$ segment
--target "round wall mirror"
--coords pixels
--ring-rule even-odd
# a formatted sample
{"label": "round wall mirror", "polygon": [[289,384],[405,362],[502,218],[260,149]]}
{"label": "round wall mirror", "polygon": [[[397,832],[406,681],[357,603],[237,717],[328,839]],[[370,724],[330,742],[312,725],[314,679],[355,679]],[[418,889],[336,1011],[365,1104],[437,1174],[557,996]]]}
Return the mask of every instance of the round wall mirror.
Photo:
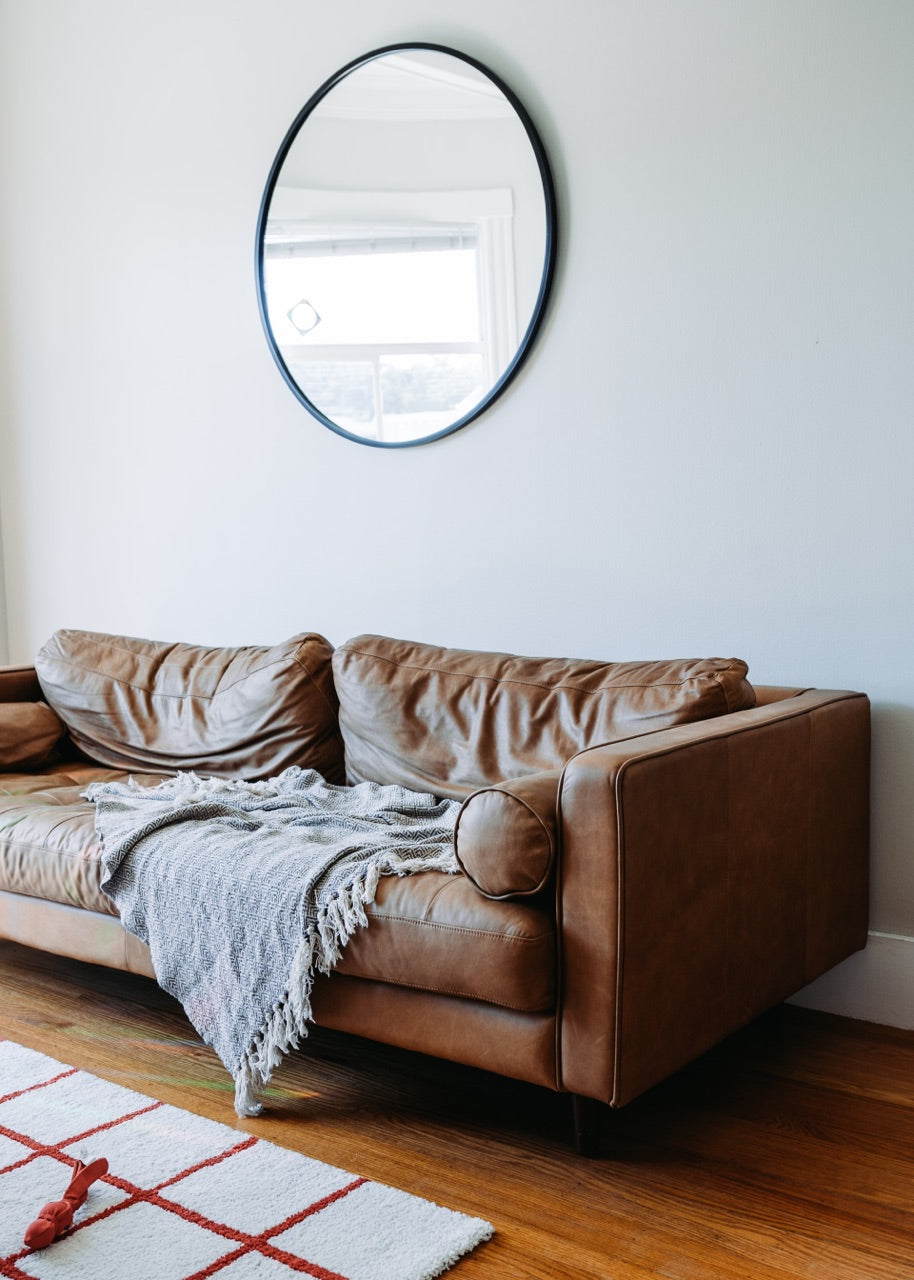
{"label": "round wall mirror", "polygon": [[379,49],[346,66],[315,93],[290,127],[268,177],[257,227],[257,278],[261,315],[271,351],[292,392],[322,423],[348,438],[374,446],[399,447],[435,440],[474,420],[504,389],[529,350],[543,314],[555,259],[555,198],[543,146],[516,95],[474,59],[436,45],[410,44]]}

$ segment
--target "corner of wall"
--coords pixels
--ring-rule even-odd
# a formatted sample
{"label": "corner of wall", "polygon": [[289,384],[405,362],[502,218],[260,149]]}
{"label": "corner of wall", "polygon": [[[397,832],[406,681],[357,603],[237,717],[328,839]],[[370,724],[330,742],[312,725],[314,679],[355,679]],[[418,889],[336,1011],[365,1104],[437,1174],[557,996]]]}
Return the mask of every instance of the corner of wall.
{"label": "corner of wall", "polygon": [[790,1003],[859,1020],[908,1029],[914,1028],[914,938],[871,930],[865,948],[833,968],[791,998]]}

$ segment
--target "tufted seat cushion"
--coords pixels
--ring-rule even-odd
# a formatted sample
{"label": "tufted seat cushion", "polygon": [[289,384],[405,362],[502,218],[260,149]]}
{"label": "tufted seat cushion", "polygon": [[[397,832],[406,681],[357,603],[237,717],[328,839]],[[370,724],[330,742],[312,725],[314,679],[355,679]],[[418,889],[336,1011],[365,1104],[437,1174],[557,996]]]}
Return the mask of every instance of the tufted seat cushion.
{"label": "tufted seat cushion", "polygon": [[540,1012],[555,1006],[555,929],[544,909],[521,902],[492,902],[481,896],[465,876],[426,872],[414,876],[381,878],[375,902],[367,911],[370,925],[349,940],[338,968],[340,973],[437,993],[470,998],[524,1012]]}
{"label": "tufted seat cushion", "polygon": [[[94,807],[79,795],[91,782],[126,780],[129,774],[89,764],[69,764],[41,773],[0,775],[0,889],[110,914],[117,914],[113,904],[101,891],[100,848],[94,831]],[[158,774],[132,775],[144,785],[156,785],[166,775]]]}
{"label": "tufted seat cushion", "polygon": [[[538,1012],[554,1007],[555,929],[547,913],[535,904],[491,902],[481,896],[465,876],[430,872],[408,877],[382,877],[374,904],[368,910],[369,926],[349,941],[338,969],[341,973],[406,987],[465,997],[524,1012]],[[93,806],[79,795],[91,782],[123,780],[127,773],[84,763],[70,763],[37,773],[0,775],[0,889],[116,916],[114,905],[101,891],[100,847],[95,835]],[[142,785],[156,785],[165,774],[132,774]]]}

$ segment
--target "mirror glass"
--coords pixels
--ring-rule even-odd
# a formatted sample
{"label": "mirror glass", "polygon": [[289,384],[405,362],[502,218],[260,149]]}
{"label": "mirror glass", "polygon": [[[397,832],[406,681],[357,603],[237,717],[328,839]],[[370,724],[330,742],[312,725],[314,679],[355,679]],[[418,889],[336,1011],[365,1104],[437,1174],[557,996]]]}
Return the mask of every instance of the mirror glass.
{"label": "mirror glass", "polygon": [[257,226],[257,268],[261,315],[271,350],[290,388],[318,419],[338,433],[370,445],[397,447],[434,440],[470,422],[500,394],[522,362],[538,327],[548,294],[555,254],[554,191],[542,145],[523,107],[508,88],[472,58],[434,45],[398,45],[371,53],[344,68],[310,99],[288,132],[269,175]]}

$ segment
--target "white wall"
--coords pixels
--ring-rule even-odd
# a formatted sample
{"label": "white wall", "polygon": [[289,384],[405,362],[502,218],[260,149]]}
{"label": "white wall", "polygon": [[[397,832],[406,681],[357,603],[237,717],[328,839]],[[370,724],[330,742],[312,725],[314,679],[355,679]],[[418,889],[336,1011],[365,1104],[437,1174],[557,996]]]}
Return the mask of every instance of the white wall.
{"label": "white wall", "polygon": [[9,657],[8,644],[8,633],[4,571],[4,562],[2,544],[0,539],[0,664],[6,663]]}
{"label": "white wall", "polygon": [[[873,927],[907,957],[914,951],[914,576],[912,572],[914,109],[914,7],[906,0],[466,0],[458,7],[413,0],[260,1],[2,0],[2,346],[6,366],[0,488],[11,657],[24,660],[59,625],[206,642],[262,642],[313,627],[337,641],[366,629],[460,645],[611,658],[742,654],[755,680],[865,689],[875,700]],[[449,44],[484,61],[517,91],[537,123],[554,166],[562,219],[559,278],[542,336],[520,378],[488,414],[455,436],[422,448],[385,452],[351,444],[311,421],[281,381],[259,327],[253,274],[254,230],[264,179],[286,128],[311,91],[342,64],[374,47],[412,38]],[[851,961],[818,1001],[914,1025],[914,988],[871,959]]]}

